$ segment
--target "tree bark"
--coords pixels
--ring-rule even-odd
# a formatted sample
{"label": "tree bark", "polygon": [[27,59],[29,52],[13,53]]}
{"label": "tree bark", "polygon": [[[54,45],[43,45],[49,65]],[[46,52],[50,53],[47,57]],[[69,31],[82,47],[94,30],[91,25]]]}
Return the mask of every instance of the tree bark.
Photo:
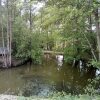
{"label": "tree bark", "polygon": [[96,33],[97,37],[97,43],[98,55],[98,59],[100,62],[100,34],[99,21],[98,8],[95,10],[95,21],[96,27],[96,31],[97,35]]}
{"label": "tree bark", "polygon": [[32,30],[32,11],[31,0],[30,1],[30,20],[29,18],[30,22],[30,33]]}
{"label": "tree bark", "polygon": [[7,0],[7,47],[8,51],[7,58],[7,66],[10,67],[11,67],[11,49],[12,45],[11,47],[12,41],[12,10],[11,6],[12,8],[11,1]]}
{"label": "tree bark", "polygon": [[5,41],[4,36],[3,23],[3,19],[2,12],[3,14],[2,4],[2,0],[0,0],[0,3],[1,15],[0,17],[1,23],[0,22],[1,30],[2,38],[1,36],[2,42],[3,52],[2,53],[3,63],[3,67],[7,67],[6,59],[5,48]]}
{"label": "tree bark", "polygon": [[5,51],[6,53],[5,48],[5,42],[3,29],[3,24],[2,26],[3,23],[2,18],[1,16],[1,21],[2,33],[2,42],[3,52],[2,57],[3,55],[3,63],[4,63],[3,67],[7,67],[6,56]]}

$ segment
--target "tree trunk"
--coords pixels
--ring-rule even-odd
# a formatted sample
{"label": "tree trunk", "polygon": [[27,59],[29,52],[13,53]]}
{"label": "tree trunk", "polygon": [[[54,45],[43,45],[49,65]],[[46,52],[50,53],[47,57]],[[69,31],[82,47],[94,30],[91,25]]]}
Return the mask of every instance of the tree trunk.
{"label": "tree trunk", "polygon": [[95,10],[95,19],[96,27],[97,39],[97,43],[98,55],[98,59],[100,62],[100,32],[99,25],[99,21],[98,8]]}
{"label": "tree trunk", "polygon": [[11,50],[12,36],[12,15],[11,17],[12,13],[12,9],[11,6],[12,8],[11,1],[7,0],[7,47],[8,51],[7,58],[7,66],[10,67],[11,67]]}
{"label": "tree trunk", "polygon": [[2,4],[2,0],[0,0],[0,4],[1,16],[0,15],[1,24],[0,22],[1,30],[2,38],[1,36],[2,42],[3,52],[2,53],[3,65],[3,67],[7,67],[6,59],[5,48],[5,41],[4,36],[3,23],[3,19],[2,12],[3,14]]}
{"label": "tree trunk", "polygon": [[2,18],[1,16],[1,21],[2,33],[2,41],[3,53],[2,55],[3,59],[3,63],[4,63],[3,67],[7,67],[6,56],[5,51],[6,53],[5,48],[5,42],[3,29],[3,23]]}
{"label": "tree trunk", "polygon": [[31,0],[30,1],[30,20],[29,18],[30,22],[30,33],[32,30],[32,11]]}

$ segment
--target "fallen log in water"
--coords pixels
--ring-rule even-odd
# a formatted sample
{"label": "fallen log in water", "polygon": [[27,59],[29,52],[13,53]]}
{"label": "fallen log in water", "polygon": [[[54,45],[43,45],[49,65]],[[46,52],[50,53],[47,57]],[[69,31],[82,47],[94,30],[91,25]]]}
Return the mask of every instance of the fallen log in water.
{"label": "fallen log in water", "polygon": [[59,54],[63,55],[65,53],[63,52],[52,51],[43,51],[44,54]]}

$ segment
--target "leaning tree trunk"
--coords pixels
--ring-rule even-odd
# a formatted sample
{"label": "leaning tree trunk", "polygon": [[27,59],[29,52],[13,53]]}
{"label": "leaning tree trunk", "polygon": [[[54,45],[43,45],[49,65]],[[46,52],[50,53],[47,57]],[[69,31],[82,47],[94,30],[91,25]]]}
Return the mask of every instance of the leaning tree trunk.
{"label": "leaning tree trunk", "polygon": [[98,51],[98,58],[100,62],[100,34],[99,21],[98,9],[96,9],[95,12],[95,19],[96,27],[97,39],[97,46],[98,48],[97,47]]}

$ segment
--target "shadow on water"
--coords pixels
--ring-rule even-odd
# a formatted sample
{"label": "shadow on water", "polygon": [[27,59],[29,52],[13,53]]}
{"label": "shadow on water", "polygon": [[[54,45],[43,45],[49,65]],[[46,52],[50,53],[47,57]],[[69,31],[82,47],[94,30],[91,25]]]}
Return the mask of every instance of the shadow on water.
{"label": "shadow on water", "polygon": [[50,93],[56,91],[64,91],[68,93],[77,94],[85,92],[83,90],[83,89],[88,83],[88,79],[92,79],[96,77],[96,70],[84,67],[84,66],[77,67],[73,67],[69,65],[63,63],[63,56],[61,55],[57,55],[55,59],[52,58],[48,56],[47,55],[48,59],[46,58],[42,65],[32,65],[28,64],[18,68],[14,68],[6,70],[1,70],[0,73],[0,93],[14,94],[18,94],[20,90],[22,94],[22,95],[26,96],[35,95],[42,96],[46,96]]}

